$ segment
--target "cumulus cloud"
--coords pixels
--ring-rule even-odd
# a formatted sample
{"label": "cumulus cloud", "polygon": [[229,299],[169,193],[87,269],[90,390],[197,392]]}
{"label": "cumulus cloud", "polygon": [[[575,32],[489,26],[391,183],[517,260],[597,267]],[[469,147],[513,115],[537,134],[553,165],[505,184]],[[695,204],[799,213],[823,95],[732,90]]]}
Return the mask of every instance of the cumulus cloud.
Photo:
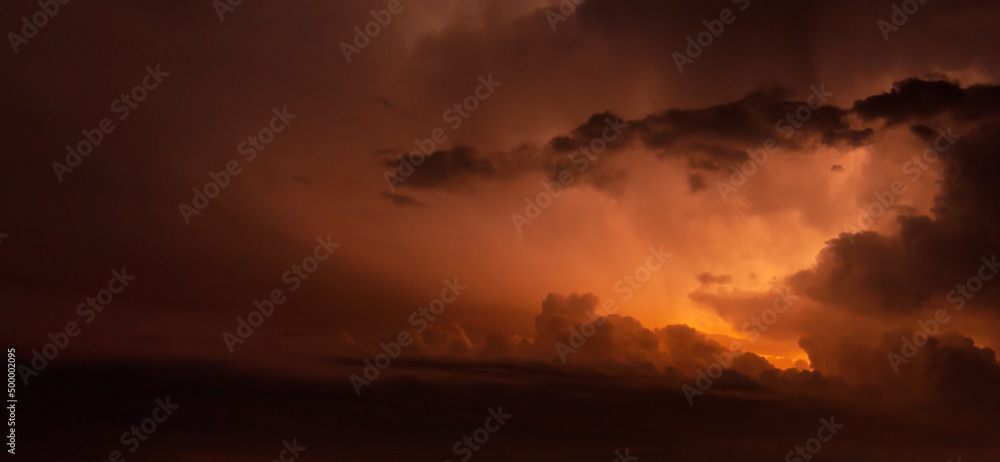
{"label": "cumulus cloud", "polygon": [[540,361],[552,364],[582,365],[594,367],[612,366],[666,373],[676,376],[694,377],[697,370],[719,361],[717,357],[730,349],[687,325],[672,325],[651,329],[632,317],[609,313],[615,310],[614,304],[603,304],[593,294],[549,294],[543,302],[541,312],[535,316],[535,332],[528,336],[489,333],[470,349],[460,326],[451,326],[453,334],[447,337],[451,343],[457,339],[463,352],[470,350],[472,357],[495,359],[514,359]]}
{"label": "cumulus cloud", "polygon": [[421,333],[416,333],[414,343],[417,350],[423,354],[439,356],[460,356],[468,353],[472,348],[472,343],[461,326],[456,323],[449,323],[445,324],[431,324]]}
{"label": "cumulus cloud", "polygon": [[[935,199],[931,216],[910,214],[898,217],[899,232],[885,235],[870,231],[842,235],[830,241],[817,258],[816,266],[793,275],[790,280],[795,287],[817,300],[857,312],[916,312],[934,297],[942,298],[977,274],[984,258],[990,260],[1000,246],[1000,188],[990,172],[996,172],[1000,165],[995,154],[1000,148],[1000,126],[987,117],[980,123],[962,122],[962,115],[951,118],[964,133],[953,133],[943,130],[933,135],[925,123],[944,109],[928,113],[924,108],[936,106],[929,101],[918,105],[921,109],[900,118],[908,104],[890,105],[895,112],[877,116],[889,121],[917,121],[910,131],[928,144],[928,150],[921,154],[925,162],[942,164],[943,175],[939,192]],[[962,89],[938,82],[919,91],[909,88],[921,84],[911,81],[883,98],[929,98],[923,92],[934,91],[950,94],[940,88]],[[967,114],[979,111],[978,102],[956,97],[933,100],[954,114]],[[977,304],[984,305],[997,300],[996,291],[987,288]],[[877,98],[875,105],[885,104]],[[915,162],[907,164],[916,169]]]}

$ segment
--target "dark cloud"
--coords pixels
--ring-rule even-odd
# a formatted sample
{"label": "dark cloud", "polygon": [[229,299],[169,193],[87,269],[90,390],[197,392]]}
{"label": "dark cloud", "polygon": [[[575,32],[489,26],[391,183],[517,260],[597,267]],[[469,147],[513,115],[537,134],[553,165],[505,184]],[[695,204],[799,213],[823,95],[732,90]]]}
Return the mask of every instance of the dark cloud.
{"label": "dark cloud", "polygon": [[697,280],[704,286],[715,284],[728,284],[732,282],[732,278],[731,275],[713,275],[707,272],[697,274]]}
{"label": "dark cloud", "polygon": [[[846,233],[829,242],[817,258],[817,265],[789,278],[793,285],[814,299],[856,312],[877,313],[881,312],[912,313],[918,311],[930,300],[947,298],[953,289],[977,274],[983,258],[990,259],[1000,247],[1000,187],[994,179],[996,171],[1000,171],[1000,127],[981,106],[982,98],[971,98],[968,93],[991,93],[984,87],[963,89],[954,84],[940,81],[930,82],[911,79],[897,84],[892,92],[858,102],[855,107],[866,118],[882,118],[892,125],[911,121],[910,132],[929,146],[923,155],[923,165],[940,163],[943,167],[941,189],[934,202],[933,216],[903,215],[898,218],[899,233],[884,235],[873,232]],[[949,135],[950,130],[933,130],[926,124],[944,113],[968,133]],[[987,287],[975,303],[984,306],[997,299],[995,291]],[[910,161],[903,171],[908,175],[923,173]],[[962,120],[975,114],[982,116],[982,120],[970,123]]]}
{"label": "dark cloud", "polygon": [[867,120],[879,118],[885,119],[888,124],[898,124],[907,122],[914,119],[926,119],[936,116],[945,111],[961,105],[966,98],[965,92],[956,83],[941,81],[925,81],[914,78],[895,83],[890,93],[871,96],[855,103],[854,110],[862,117]]}
{"label": "dark cloud", "polygon": [[[810,144],[853,147],[864,145],[874,133],[872,129],[852,129],[848,121],[850,111],[818,103],[827,97],[819,87],[805,102],[791,99],[787,90],[779,88],[756,92],[733,102],[699,109],[671,109],[636,120],[623,120],[611,111],[596,113],[568,133],[549,139],[545,153],[539,158],[537,150],[520,147],[517,151],[531,159],[527,162],[510,162],[519,155],[505,154],[502,161],[475,157],[475,152],[469,148],[456,148],[454,161],[437,159],[436,166],[429,168],[422,179],[411,185],[417,187],[447,186],[452,176],[469,179],[477,176],[489,179],[496,170],[503,170],[502,176],[509,178],[540,168],[548,172],[550,180],[557,181],[561,172],[568,171],[574,174],[574,185],[588,185],[613,195],[620,191],[627,174],[613,165],[609,158],[635,144],[654,152],[661,159],[686,158],[691,169],[713,172],[727,172],[728,167],[748,159],[748,150],[762,150],[767,140],[773,138],[780,147],[794,151],[805,149]],[[707,189],[703,175],[693,175],[689,177],[690,191],[695,192]],[[388,163],[392,168],[399,168],[399,160]],[[809,116],[803,123],[796,114]],[[465,168],[449,167],[458,162]]]}
{"label": "dark cloud", "polygon": [[778,370],[764,358],[753,353],[746,353],[737,357],[734,361],[732,366],[732,370],[749,377],[756,378],[760,378],[766,372]]}
{"label": "dark cloud", "polygon": [[[828,243],[817,258],[817,264],[814,268],[797,273],[789,279],[796,288],[814,299],[854,311],[873,313],[883,312],[910,313],[920,310],[925,302],[934,298],[946,298],[952,290],[977,274],[984,258],[990,260],[1000,247],[1000,187],[994,179],[994,172],[1000,171],[1000,125],[987,123],[962,136],[954,146],[939,155],[944,167],[941,191],[934,200],[933,217],[908,215],[899,217],[900,232],[889,235],[867,232],[844,234]],[[984,305],[996,300],[997,291],[988,285],[972,304]]]}
{"label": "dark cloud", "polygon": [[704,177],[701,173],[692,173],[687,176],[690,192],[695,193],[707,189],[707,185],[706,181]]}
{"label": "dark cloud", "polygon": [[897,236],[883,236],[873,232],[863,232],[848,238],[843,236],[830,242],[818,255],[816,267],[796,274],[790,278],[791,283],[798,290],[815,300],[853,310],[864,311],[868,310],[904,313],[917,311],[933,292],[935,287],[940,288],[940,284],[932,284],[934,275],[926,274],[924,268],[908,260],[917,256],[907,254],[904,244]]}
{"label": "dark cloud", "polygon": [[[542,303],[542,312],[535,317],[535,334],[528,337],[490,335],[476,354],[488,358],[514,358],[561,362],[561,353],[567,346],[572,348],[571,353],[565,356],[569,365],[586,365],[599,368],[614,367],[630,371],[657,371],[680,377],[695,377],[696,371],[719,361],[717,357],[730,351],[731,345],[723,345],[687,325],[670,325],[653,329],[645,327],[636,319],[615,313],[617,305],[608,300],[602,303],[592,294],[549,295]],[[574,339],[587,339],[579,346]],[[581,337],[585,331],[590,334]]]}
{"label": "dark cloud", "polygon": [[542,312],[535,317],[536,344],[543,352],[548,351],[547,357],[555,357],[558,353],[556,348],[557,344],[573,345],[570,339],[573,331],[580,332],[581,326],[588,323],[593,327],[596,320],[603,318],[602,325],[571,357],[573,361],[594,362],[608,362],[626,364],[653,363],[659,346],[657,336],[633,318],[610,313],[604,309],[598,310],[598,298],[591,294],[572,294],[568,296],[550,294],[542,304]]}
{"label": "dark cloud", "polygon": [[[730,103],[699,109],[673,109],[629,123],[634,126],[634,136],[648,148],[657,151],[661,156],[668,157],[673,149],[686,141],[699,148],[706,143],[715,143],[712,149],[705,150],[706,154],[722,160],[734,161],[732,151],[759,149],[768,138],[775,138],[787,147],[796,148],[813,136],[817,136],[822,143],[829,145],[844,143],[851,146],[861,145],[872,135],[872,130],[852,130],[846,119],[849,111],[822,104],[819,90],[807,101],[797,101],[790,98],[787,89],[776,88],[757,92]],[[797,110],[810,117],[804,122],[786,120],[791,115],[795,115]],[[731,143],[728,147],[718,146],[723,142]],[[806,103],[813,103],[815,108],[810,108]]]}
{"label": "dark cloud", "polygon": [[888,93],[871,96],[854,104],[854,111],[866,120],[882,119],[889,125],[908,123],[914,121],[925,121],[944,114],[950,114],[958,122],[980,121],[986,117],[994,117],[1000,113],[1000,86],[986,85],[973,85],[963,89],[957,82],[940,81],[928,81],[912,78],[895,83],[892,90]]}
{"label": "dark cloud", "polygon": [[[874,342],[859,338],[826,334],[816,334],[803,337],[799,344],[808,353],[812,367],[854,384],[863,384],[881,389],[887,399],[897,402],[921,402],[943,409],[954,407],[966,410],[981,406],[985,408],[996,408],[1000,401],[991,391],[1000,385],[1000,365],[993,350],[977,346],[968,338],[953,334],[931,336],[925,345],[917,347],[903,356],[904,339],[911,341],[915,338],[912,330],[895,330],[886,333]],[[890,354],[896,354],[895,363],[890,360]]]}
{"label": "dark cloud", "polygon": [[593,114],[588,120],[571,130],[569,134],[556,137],[550,140],[549,144],[555,153],[564,153],[578,150],[582,148],[590,148],[594,140],[603,140],[604,150],[610,153],[620,150],[625,146],[623,143],[612,141],[620,137],[621,132],[628,130],[629,124],[623,121],[621,117],[609,111],[603,113]]}
{"label": "dark cloud", "polygon": [[704,152],[708,156],[700,157],[690,157],[689,164],[692,169],[710,171],[717,171],[725,168],[731,165],[741,163],[749,158],[746,151],[722,146],[696,143],[691,146],[696,150]]}
{"label": "dark cloud", "polygon": [[435,151],[425,157],[421,163],[418,157],[414,163],[410,158],[416,156],[408,155],[385,162],[388,167],[395,169],[395,173],[404,179],[402,186],[422,189],[433,188],[451,188],[467,186],[477,179],[490,179],[495,173],[495,169],[490,160],[479,156],[474,148],[460,146],[453,149]]}
{"label": "dark cloud", "polygon": [[411,196],[386,192],[382,192],[380,195],[390,201],[394,206],[401,207],[428,207],[428,204],[422,202]]}
{"label": "dark cloud", "polygon": [[926,125],[922,124],[915,124],[910,127],[910,131],[916,136],[926,143],[932,142],[935,138],[939,136],[937,132],[932,128]]}

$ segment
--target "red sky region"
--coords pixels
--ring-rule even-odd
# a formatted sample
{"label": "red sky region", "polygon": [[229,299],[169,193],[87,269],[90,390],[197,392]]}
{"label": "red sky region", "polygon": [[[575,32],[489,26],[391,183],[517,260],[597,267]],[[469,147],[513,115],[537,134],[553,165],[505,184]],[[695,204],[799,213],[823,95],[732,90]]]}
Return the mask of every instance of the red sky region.
{"label": "red sky region", "polygon": [[[48,404],[24,425],[63,436],[65,444],[34,449],[39,457],[106,457],[124,430],[172,387],[187,400],[158,435],[138,451],[188,460],[275,458],[287,435],[271,432],[256,415],[316,403],[309,412],[280,411],[299,426],[353,435],[327,444],[314,434],[306,456],[359,456],[364,441],[390,461],[402,454],[446,460],[456,440],[480,427],[488,409],[501,404],[514,415],[473,458],[487,460],[530,450],[557,460],[607,459],[627,447],[642,460],[780,459],[810,439],[833,413],[846,427],[818,451],[828,460],[978,459],[997,450],[981,429],[997,415],[997,271],[998,63],[993,47],[998,6],[989,2],[678,2],[591,0],[576,6],[540,0],[449,2],[306,2],[293,5],[164,4],[27,2],[8,8],[3,125],[0,298],[6,315],[0,337],[16,354],[31,397]],[[58,404],[97,388],[91,380],[103,372],[124,378],[94,399],[102,406],[119,406],[90,431],[71,420],[53,423]],[[299,392],[257,409],[245,405],[274,389]],[[196,442],[172,423],[221,435],[216,443]],[[359,420],[369,426],[325,422],[318,409]],[[375,431],[398,418],[416,427]],[[703,432],[725,435],[725,444],[714,448]],[[620,424],[622,433],[601,432],[600,421]],[[215,384],[203,390],[185,388],[185,379]],[[125,287],[110,282],[125,272],[134,278]],[[947,435],[933,433],[943,420],[954,424]],[[334,388],[327,398],[315,398],[319,384]],[[927,411],[905,426],[915,408]],[[447,405],[427,400],[454,395]]]}

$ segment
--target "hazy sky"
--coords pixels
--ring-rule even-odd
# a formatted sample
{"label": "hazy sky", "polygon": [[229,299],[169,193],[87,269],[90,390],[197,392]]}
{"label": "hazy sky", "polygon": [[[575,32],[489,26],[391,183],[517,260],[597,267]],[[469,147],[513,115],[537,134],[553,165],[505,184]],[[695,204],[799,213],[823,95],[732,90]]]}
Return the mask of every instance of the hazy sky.
{"label": "hazy sky", "polygon": [[[890,398],[907,404],[948,401],[937,394],[958,382],[996,383],[1000,292],[991,283],[1000,236],[998,170],[1000,79],[995,22],[1000,5],[985,1],[925,2],[911,14],[897,13],[890,1],[817,2],[589,0],[573,8],[542,0],[244,3],[225,9],[209,1],[143,6],[123,1],[67,3],[24,43],[13,38],[4,59],[0,217],[0,299],[6,315],[0,336],[27,359],[70,321],[82,329],[52,364],[210,362],[334,381],[343,386],[403,330],[416,340],[403,355],[440,366],[414,366],[412,373],[485,361],[654,373],[673,379],[693,378],[738,340],[747,352],[732,370],[779,395],[807,389],[826,399]],[[277,289],[282,301],[253,335],[235,344],[224,336]],[[590,318],[589,312],[610,316],[564,366],[558,346]],[[124,269],[135,278],[104,307],[85,306]],[[923,329],[935,339],[901,367],[891,356]],[[40,6],[23,1],[2,15],[14,35]],[[973,387],[962,399],[985,400],[995,404],[995,389]],[[441,296],[437,317],[422,311]]]}

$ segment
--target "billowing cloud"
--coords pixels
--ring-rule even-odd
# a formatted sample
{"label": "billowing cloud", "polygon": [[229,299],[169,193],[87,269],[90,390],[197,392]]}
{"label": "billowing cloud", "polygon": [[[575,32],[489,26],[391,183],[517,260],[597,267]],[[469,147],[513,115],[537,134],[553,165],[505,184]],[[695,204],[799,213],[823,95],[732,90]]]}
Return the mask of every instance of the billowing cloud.
{"label": "billowing cloud", "polygon": [[[385,21],[390,2],[202,3],[44,2],[6,8],[12,34],[31,35],[6,53],[0,191],[0,303],[7,309],[0,335],[22,365],[54,343],[70,321],[83,327],[23,392],[25,403],[46,403],[23,414],[24,435],[51,435],[58,445],[19,440],[36,460],[104,459],[156,395],[170,393],[184,406],[140,450],[162,460],[272,460],[286,435],[268,437],[274,421],[303,438],[309,459],[445,460],[456,439],[475,431],[488,407],[504,405],[515,416],[474,458],[503,461],[530,453],[553,460],[609,460],[615,449],[633,448],[640,460],[780,460],[832,414],[848,428],[822,449],[824,461],[995,458],[1000,310],[996,255],[1000,242],[1000,109],[997,1],[807,2],[612,0],[509,0],[406,2]],[[409,318],[441,294],[443,278],[457,278],[469,288],[422,330]],[[88,322],[79,307],[108,296],[111,271],[126,271],[138,277]],[[664,245],[673,255],[659,270],[641,269],[649,247]],[[386,364],[382,345],[402,332],[414,341]],[[355,373],[378,374],[360,397],[349,384]],[[155,90],[143,84],[148,65],[167,73]],[[328,259],[316,250],[317,238],[341,244]],[[486,76],[500,83],[486,98],[478,87]],[[231,352],[223,334],[239,331],[243,341]],[[718,184],[741,175],[743,181],[726,195]],[[684,385],[705,391],[692,408]],[[259,306],[282,298],[259,324]],[[279,131],[273,114],[294,114]],[[513,214],[529,216],[530,225],[511,225]],[[53,162],[73,165],[57,175]],[[906,192],[885,194],[898,181]]]}
{"label": "billowing cloud", "polygon": [[1000,112],[997,108],[1000,103],[1000,87],[992,85],[973,85],[963,89],[957,82],[939,81],[929,81],[913,78],[895,83],[891,92],[872,96],[855,103],[853,109],[865,120],[881,119],[890,125],[930,120],[940,115],[947,114],[951,116],[959,123],[982,122],[984,118],[993,118]]}

